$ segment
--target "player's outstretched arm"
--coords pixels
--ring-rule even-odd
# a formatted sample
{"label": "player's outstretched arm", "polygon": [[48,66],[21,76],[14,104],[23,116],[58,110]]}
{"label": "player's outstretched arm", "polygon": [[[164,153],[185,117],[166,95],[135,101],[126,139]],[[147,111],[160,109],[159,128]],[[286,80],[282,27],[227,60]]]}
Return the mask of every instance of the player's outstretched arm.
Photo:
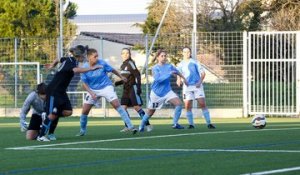
{"label": "player's outstretched arm", "polygon": [[49,70],[53,68],[58,64],[60,60],[58,58],[54,60],[53,61],[51,64],[45,64],[45,68],[48,70]]}
{"label": "player's outstretched arm", "polygon": [[188,83],[186,79],[180,72],[178,72],[174,73],[178,76],[177,77],[181,78],[183,80],[184,84],[188,86]]}
{"label": "player's outstretched arm", "polygon": [[124,82],[128,82],[127,81],[126,77],[125,77],[120,74],[121,73],[116,70],[114,68],[112,71],[113,75],[114,74],[120,78],[122,78],[120,79]]}
{"label": "player's outstretched arm", "polygon": [[95,70],[104,67],[100,65],[96,65],[96,66],[85,68],[77,67],[73,68],[74,73],[85,73],[86,72]]}

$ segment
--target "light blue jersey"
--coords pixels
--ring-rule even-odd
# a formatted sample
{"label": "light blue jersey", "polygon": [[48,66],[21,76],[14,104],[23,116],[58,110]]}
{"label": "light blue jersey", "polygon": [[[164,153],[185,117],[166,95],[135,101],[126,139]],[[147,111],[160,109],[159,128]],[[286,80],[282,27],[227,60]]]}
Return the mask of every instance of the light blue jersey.
{"label": "light blue jersey", "polygon": [[161,97],[165,96],[168,92],[172,90],[171,87],[170,81],[170,77],[174,74],[171,73],[174,71],[178,72],[178,71],[173,65],[169,64],[160,65],[156,64],[152,69],[152,74],[154,78],[154,81],[151,87],[153,92],[158,96]]}
{"label": "light blue jersey", "polygon": [[179,71],[186,79],[189,86],[191,86],[195,85],[199,82],[201,77],[201,73],[203,70],[201,66],[198,61],[193,59],[188,59],[190,60],[183,60],[179,63],[177,67]]}
{"label": "light blue jersey", "polygon": [[[93,71],[89,71],[81,74],[81,80],[86,84],[92,89],[95,90],[99,90],[104,88],[110,85],[112,85],[112,83],[108,76],[107,75],[108,72],[112,72],[113,68],[111,66],[101,59],[98,59],[96,65],[102,65],[103,67],[99,69],[97,69]],[[90,66],[88,62],[85,62],[82,67],[85,68],[89,68]]]}

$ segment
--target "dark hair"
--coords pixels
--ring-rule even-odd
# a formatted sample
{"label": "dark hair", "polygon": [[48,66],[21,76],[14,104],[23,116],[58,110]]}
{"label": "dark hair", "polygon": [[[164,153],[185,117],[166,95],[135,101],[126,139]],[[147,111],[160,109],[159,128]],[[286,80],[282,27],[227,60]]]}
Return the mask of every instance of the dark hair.
{"label": "dark hair", "polygon": [[162,54],[160,53],[165,53],[167,52],[163,49],[158,49],[156,54],[153,60],[151,61],[153,62],[157,60],[157,56],[158,57]]}
{"label": "dark hair", "polygon": [[46,89],[47,87],[45,83],[41,83],[37,85],[36,92],[39,94],[46,94]]}
{"label": "dark hair", "polygon": [[122,52],[123,50],[127,50],[129,53],[129,59],[133,59],[131,57],[131,50],[128,48],[122,48]]}
{"label": "dark hair", "polygon": [[88,46],[78,45],[76,46],[69,49],[69,50],[75,58],[76,57],[84,56],[84,55],[88,49]]}
{"label": "dark hair", "polygon": [[182,51],[185,49],[189,49],[190,53],[190,58],[192,58],[192,52],[191,54],[192,51],[190,47],[184,46],[186,47],[183,47]]}

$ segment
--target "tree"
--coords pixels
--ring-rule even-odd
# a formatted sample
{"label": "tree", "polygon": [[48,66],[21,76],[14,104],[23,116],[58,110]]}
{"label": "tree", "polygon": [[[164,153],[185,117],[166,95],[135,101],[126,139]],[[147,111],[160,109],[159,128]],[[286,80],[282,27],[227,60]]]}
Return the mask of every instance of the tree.
{"label": "tree", "polygon": [[263,7],[260,0],[203,0],[198,5],[198,13],[197,17],[199,26],[198,29],[200,31],[241,31],[245,30],[250,31],[255,31],[261,29],[261,20],[263,11]]}
{"label": "tree", "polygon": [[261,30],[262,26],[263,23],[262,23],[265,18],[263,14],[264,14],[264,7],[261,0],[247,0],[243,2],[242,2],[237,10],[237,17],[239,17],[241,26],[240,27],[241,30],[252,31],[256,31]]}
{"label": "tree", "polygon": [[[32,0],[0,0],[0,37],[57,37],[59,33],[59,0],[40,0],[36,1]],[[64,13],[64,26],[69,29],[75,29],[75,26],[68,22],[68,19],[72,18],[76,15],[77,5],[71,2],[70,1]],[[72,34],[76,33],[74,30]]]}
{"label": "tree", "polygon": [[73,19],[76,15],[78,7],[77,4],[73,3],[74,2],[69,2],[65,11],[64,12],[64,17],[68,19]]}
{"label": "tree", "polygon": [[56,26],[56,22],[54,10],[55,4],[50,0],[35,1],[29,0],[0,0],[0,37],[13,37],[42,36],[56,36],[55,28]]}
{"label": "tree", "polygon": [[[165,0],[153,0],[151,4],[147,7],[148,11],[148,16],[144,24],[139,24],[137,25],[141,27],[144,34],[155,34],[157,28],[162,18],[164,12],[167,5],[167,1]],[[182,26],[183,26],[185,21],[181,19],[185,16],[173,5],[175,4],[171,4],[167,13],[166,17],[162,26],[160,30],[160,34],[172,33],[176,33],[181,32]]]}
{"label": "tree", "polygon": [[272,0],[269,4],[267,3],[265,4],[266,8],[269,12],[268,17],[269,23],[271,28],[276,30],[283,31],[293,31],[300,30],[300,1],[298,0]]}

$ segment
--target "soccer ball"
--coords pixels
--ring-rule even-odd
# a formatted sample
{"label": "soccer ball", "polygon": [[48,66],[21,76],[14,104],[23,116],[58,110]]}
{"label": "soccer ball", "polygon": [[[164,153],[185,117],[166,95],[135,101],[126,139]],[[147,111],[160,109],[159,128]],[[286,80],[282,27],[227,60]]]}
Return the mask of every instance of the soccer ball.
{"label": "soccer ball", "polygon": [[252,122],[251,122],[253,126],[254,127],[258,129],[262,129],[265,128],[266,124],[266,118],[264,114],[257,114],[252,118]]}

